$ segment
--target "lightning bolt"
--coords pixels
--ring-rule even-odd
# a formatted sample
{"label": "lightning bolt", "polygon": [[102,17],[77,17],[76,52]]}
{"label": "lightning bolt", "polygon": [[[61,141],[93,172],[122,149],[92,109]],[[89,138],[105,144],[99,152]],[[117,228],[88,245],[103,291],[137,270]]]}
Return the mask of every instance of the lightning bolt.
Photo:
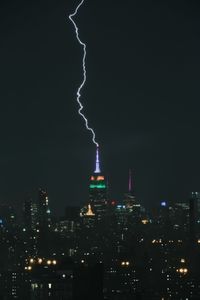
{"label": "lightning bolt", "polygon": [[83,105],[80,100],[81,96],[81,91],[84,86],[86,82],[87,77],[86,66],[86,62],[85,64],[86,58],[86,53],[87,55],[86,48],[86,44],[83,42],[81,40],[79,36],[79,31],[78,27],[73,19],[74,16],[76,16],[77,12],[84,2],[84,0],[82,0],[78,5],[75,10],[74,13],[70,14],[69,17],[70,20],[73,24],[75,29],[76,37],[80,45],[82,46],[83,50],[83,58],[82,63],[83,75],[83,79],[77,91],[77,100],[79,107],[78,114],[84,119],[85,123],[86,129],[91,132],[92,136],[92,140],[94,144],[98,147],[99,147],[99,145],[96,141],[96,136],[94,130],[90,127],[89,127],[87,118],[86,117],[83,113],[82,111],[83,109]]}

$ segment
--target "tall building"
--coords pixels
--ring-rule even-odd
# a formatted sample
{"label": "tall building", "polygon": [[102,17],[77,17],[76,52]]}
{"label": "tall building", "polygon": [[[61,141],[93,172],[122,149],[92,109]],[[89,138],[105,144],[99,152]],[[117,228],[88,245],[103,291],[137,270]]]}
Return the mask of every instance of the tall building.
{"label": "tall building", "polygon": [[134,205],[136,205],[135,193],[134,192],[133,185],[133,181],[132,174],[131,170],[129,170],[128,187],[128,191],[124,196],[124,205],[125,205],[127,209],[133,209]]}
{"label": "tall building", "polygon": [[49,205],[48,195],[46,191],[40,188],[39,190],[38,205],[38,221],[40,229],[46,230],[45,229],[49,227],[50,227],[51,221],[51,214],[50,210]]}
{"label": "tall building", "polygon": [[37,247],[38,255],[43,255],[43,256],[48,254],[50,250],[50,235],[51,219],[51,215],[49,205],[48,195],[46,190],[40,188],[39,190],[38,199],[38,217],[36,234],[37,240]]}
{"label": "tall building", "polygon": [[190,238],[191,240],[195,240],[196,237],[199,232],[198,227],[200,220],[200,213],[199,215],[200,207],[200,193],[198,192],[192,192],[189,201],[189,226]]}
{"label": "tall building", "polygon": [[28,197],[29,198],[25,199],[23,207],[23,216],[25,229],[31,231],[36,229],[37,221],[37,211],[38,213],[37,205],[32,199]]}
{"label": "tall building", "polygon": [[91,206],[92,210],[98,219],[101,219],[102,216],[105,215],[107,208],[108,204],[107,193],[107,185],[105,180],[105,176],[102,173],[100,167],[99,154],[99,150],[97,146],[96,153],[96,159],[95,170],[93,174],[92,174],[90,178],[89,193],[89,202]]}
{"label": "tall building", "polygon": [[136,214],[140,214],[140,213],[143,209],[140,204],[136,201],[135,192],[133,186],[133,179],[131,170],[129,170],[128,187],[128,191],[129,192],[125,193],[123,203],[128,211],[130,212],[134,212]]}

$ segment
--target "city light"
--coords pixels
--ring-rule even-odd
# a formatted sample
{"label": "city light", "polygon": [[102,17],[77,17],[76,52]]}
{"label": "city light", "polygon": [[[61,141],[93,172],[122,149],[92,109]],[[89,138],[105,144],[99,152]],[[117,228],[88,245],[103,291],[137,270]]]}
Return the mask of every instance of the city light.
{"label": "city light", "polygon": [[106,187],[106,185],[104,184],[92,184],[91,183],[90,188],[94,189],[93,188],[101,189],[105,189]]}
{"label": "city light", "polygon": [[188,269],[186,268],[179,268],[181,269],[177,269],[176,271],[181,274],[184,275],[186,275],[188,273]]}
{"label": "city light", "polygon": [[121,266],[129,266],[130,264],[130,262],[128,261],[122,261],[121,264]]}
{"label": "city light", "polygon": [[[39,258],[35,259],[31,258],[29,261],[30,264],[43,264],[41,263],[45,262],[45,259]],[[53,259],[55,260],[47,259],[49,260],[46,260],[46,264],[48,265],[52,265],[50,264],[55,265],[57,264],[57,260]]]}
{"label": "city light", "polygon": [[143,222],[141,223],[145,225],[149,223],[150,222],[146,219],[145,219],[140,222]]}
{"label": "city light", "polygon": [[[153,239],[152,241],[153,245],[154,243],[158,244],[162,244],[163,243],[162,239],[156,240],[157,239]],[[170,241],[169,240],[169,242],[170,242]]]}
{"label": "city light", "polygon": [[105,179],[104,176],[97,176],[97,181],[101,181]]}
{"label": "city light", "polygon": [[117,205],[117,209],[125,209],[127,207],[124,205]]}

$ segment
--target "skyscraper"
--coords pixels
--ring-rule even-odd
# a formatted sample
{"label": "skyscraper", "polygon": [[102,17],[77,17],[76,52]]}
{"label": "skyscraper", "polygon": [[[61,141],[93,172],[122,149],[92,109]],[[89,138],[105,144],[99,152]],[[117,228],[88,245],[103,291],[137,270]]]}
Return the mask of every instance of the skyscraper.
{"label": "skyscraper", "polygon": [[199,220],[199,212],[200,200],[200,196],[199,192],[192,192],[189,201],[189,225],[190,239],[194,241],[196,237],[198,228]]}
{"label": "skyscraper", "polygon": [[49,204],[48,195],[46,191],[40,188],[39,190],[38,205],[38,220],[39,226],[41,230],[44,230],[50,227],[51,221],[50,211]]}
{"label": "skyscraper", "polygon": [[29,198],[25,199],[23,207],[23,213],[24,225],[27,231],[35,230],[36,229],[37,219],[37,205],[32,199],[28,197]]}
{"label": "skyscraper", "polygon": [[140,212],[141,208],[142,210],[141,204],[136,201],[135,192],[133,186],[133,181],[132,174],[131,170],[129,170],[128,187],[128,191],[129,192],[125,193],[123,202],[127,210],[131,211]]}
{"label": "skyscraper", "polygon": [[46,190],[40,188],[39,190],[38,199],[38,215],[37,230],[38,250],[38,254],[41,255],[46,255],[48,254],[50,250],[49,245],[50,237],[51,217],[49,205],[48,195]]}
{"label": "skyscraper", "polygon": [[135,196],[133,188],[133,183],[132,174],[131,170],[129,170],[128,187],[128,191],[124,196],[124,205],[125,205],[127,209],[132,209],[133,207],[136,203]]}
{"label": "skyscraper", "polygon": [[92,174],[90,178],[89,193],[89,200],[92,210],[98,219],[101,219],[103,215],[105,215],[108,203],[107,194],[107,187],[105,179],[105,176],[101,173],[99,155],[99,150],[97,146],[96,153],[96,159],[95,170],[93,174]]}

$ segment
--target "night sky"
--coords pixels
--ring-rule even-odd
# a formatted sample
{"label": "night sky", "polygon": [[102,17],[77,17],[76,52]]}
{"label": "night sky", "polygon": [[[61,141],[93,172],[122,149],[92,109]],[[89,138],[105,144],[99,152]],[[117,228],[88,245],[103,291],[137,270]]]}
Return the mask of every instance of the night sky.
{"label": "night sky", "polygon": [[[200,7],[197,0],[180,1],[86,0],[76,19],[80,32],[81,39],[87,43],[87,84],[82,93],[82,101],[85,106],[84,112],[88,117],[90,125],[95,129],[100,148],[103,171],[109,178],[111,197],[119,201],[127,190],[128,168],[133,169],[135,189],[138,201],[149,207],[161,200],[182,201],[187,199],[190,191],[200,191],[200,111],[200,84]],[[1,38],[0,49],[0,104],[0,203],[8,202],[20,206],[27,195],[35,195],[39,186],[47,188],[52,209],[60,214],[66,205],[75,205],[88,201],[88,179],[94,168],[95,148],[91,141],[91,135],[85,129],[83,121],[77,113],[76,90],[82,79],[82,49],[76,39],[73,25],[68,19],[68,15],[73,12],[79,0],[8,1],[2,0],[0,6],[0,34]]]}

